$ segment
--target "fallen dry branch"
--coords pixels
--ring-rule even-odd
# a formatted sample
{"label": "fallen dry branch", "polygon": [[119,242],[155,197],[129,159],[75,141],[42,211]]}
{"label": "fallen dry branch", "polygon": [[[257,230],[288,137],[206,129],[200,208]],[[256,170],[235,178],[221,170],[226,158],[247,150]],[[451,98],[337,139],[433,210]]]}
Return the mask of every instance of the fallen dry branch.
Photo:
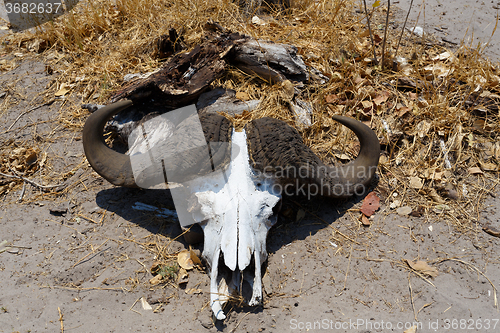
{"label": "fallen dry branch", "polygon": [[66,184],[50,185],[41,185],[33,181],[21,176],[17,175],[13,175],[5,174],[0,172],[0,175],[5,177],[10,178],[22,180],[27,183],[35,187],[45,190],[51,189],[58,188],[58,190],[62,190],[65,185]]}

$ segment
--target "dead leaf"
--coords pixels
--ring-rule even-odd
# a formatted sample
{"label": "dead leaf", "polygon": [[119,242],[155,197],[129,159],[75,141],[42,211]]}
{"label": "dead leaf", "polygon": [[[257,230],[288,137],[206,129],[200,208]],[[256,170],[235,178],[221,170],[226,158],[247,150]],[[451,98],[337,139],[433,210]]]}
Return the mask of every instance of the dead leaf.
{"label": "dead leaf", "polygon": [[193,288],[189,288],[185,290],[185,293],[190,295],[195,294],[195,295],[200,294],[202,294],[202,289]]}
{"label": "dead leaf", "polygon": [[440,61],[447,60],[451,58],[452,61],[453,59],[453,55],[448,51],[446,51],[432,58],[433,61]]}
{"label": "dead leaf", "polygon": [[468,172],[473,175],[478,174],[482,174],[480,175],[484,174],[482,170],[478,167],[472,167],[468,169]]}
{"label": "dead leaf", "polygon": [[201,261],[194,251],[190,245],[190,250],[189,248],[190,254],[190,258],[194,265],[199,266],[200,268],[202,267],[202,263]]}
{"label": "dead leaf", "polygon": [[410,100],[413,100],[414,101],[418,99],[418,94],[413,92],[409,92],[409,94],[408,92]]}
{"label": "dead leaf", "polygon": [[369,36],[370,34],[368,29],[366,29],[360,33],[359,33],[358,37],[359,35],[360,38]]}
{"label": "dead leaf", "polygon": [[423,183],[421,178],[417,177],[410,177],[410,182],[409,186],[410,188],[419,189],[423,188]]}
{"label": "dead leaf", "polygon": [[412,110],[409,107],[403,106],[401,108],[397,109],[396,115],[400,118]]}
{"label": "dead leaf", "polygon": [[412,210],[412,208],[408,206],[405,206],[398,208],[396,212],[398,213],[397,214],[404,216],[411,214]]}
{"label": "dead leaf", "polygon": [[418,123],[414,130],[414,131],[411,132],[411,135],[419,134],[417,135],[421,138],[425,137],[431,128],[432,124],[429,121],[423,120],[419,123]]}
{"label": "dead leaf", "polygon": [[187,283],[189,280],[189,275],[185,269],[183,268],[182,268],[179,270],[177,282],[179,285],[182,284]]}
{"label": "dead leaf", "polygon": [[374,214],[374,212],[380,208],[380,200],[376,193],[375,192],[371,192],[364,198],[362,206],[360,210],[365,216],[369,217]]}
{"label": "dead leaf", "polygon": [[354,82],[357,87],[361,87],[366,80],[361,77],[362,76],[357,75],[354,79]]}
{"label": "dead leaf", "polygon": [[342,161],[348,161],[352,159],[346,154],[344,153],[334,153],[334,156]]}
{"label": "dead leaf", "polygon": [[410,214],[410,216],[416,217],[420,217],[424,214],[425,210],[423,206],[418,206],[417,210],[413,210]]}
{"label": "dead leaf", "polygon": [[387,101],[387,100],[390,96],[390,93],[387,91],[383,91],[377,95],[373,100],[374,103],[378,106]]}
{"label": "dead leaf", "polygon": [[152,308],[149,303],[148,303],[144,297],[141,297],[141,301],[142,307],[144,310],[152,310]]}
{"label": "dead leaf", "polygon": [[66,95],[70,90],[70,89],[67,85],[63,83],[61,86],[61,88],[55,94],[56,97],[60,97]]}
{"label": "dead leaf", "polygon": [[407,259],[405,259],[405,260],[410,267],[414,270],[425,275],[432,277],[434,277],[438,275],[438,270],[435,268],[428,265],[425,261],[419,260],[415,262]]}
{"label": "dead leaf", "polygon": [[342,80],[343,80],[343,75],[339,72],[334,72],[331,76],[332,81],[336,82]]}
{"label": "dead leaf", "polygon": [[259,16],[255,16],[251,18],[253,19],[251,20],[253,24],[262,26],[266,25],[266,22],[258,17]]}
{"label": "dead leaf", "polygon": [[433,79],[437,77],[444,77],[450,74],[452,71],[450,68],[441,63],[436,63],[438,64],[429,65],[424,67],[423,70],[425,75],[430,78]]}
{"label": "dead leaf", "polygon": [[326,104],[327,103],[333,104],[339,100],[339,97],[335,94],[330,94],[325,97]]}
{"label": "dead leaf", "polygon": [[486,163],[480,162],[481,168],[482,170],[487,171],[496,171],[498,170],[498,166],[496,164],[489,162],[484,162]]}
{"label": "dead leaf", "polygon": [[152,285],[156,285],[160,283],[161,283],[162,279],[163,279],[162,275],[159,274],[155,276],[149,280],[150,284]]}
{"label": "dead leaf", "polygon": [[178,254],[177,261],[180,267],[186,270],[186,271],[189,270],[193,269],[195,266],[193,261],[191,258],[191,254],[189,250],[183,250]]}
{"label": "dead leaf", "polygon": [[435,202],[440,204],[445,203],[445,201],[437,192],[435,188],[426,188],[424,191],[425,194],[431,198]]}
{"label": "dead leaf", "polygon": [[291,102],[293,99],[295,95],[295,90],[294,86],[291,81],[287,80],[284,80],[282,83],[282,95],[284,99],[288,102]]}
{"label": "dead leaf", "polygon": [[363,214],[362,213],[361,222],[364,226],[370,226],[371,224],[371,223],[367,216]]}
{"label": "dead leaf", "polygon": [[363,106],[364,109],[371,109],[373,107],[373,103],[370,101],[366,100],[361,102]]}
{"label": "dead leaf", "polygon": [[36,151],[32,150],[27,155],[25,158],[25,163],[27,167],[28,167],[36,163],[37,159],[37,155]]}
{"label": "dead leaf", "polygon": [[437,168],[429,168],[424,171],[422,176],[426,179],[441,181],[443,177],[444,173],[441,169]]}
{"label": "dead leaf", "polygon": [[434,212],[438,214],[442,213],[446,211],[452,211],[450,207],[448,205],[444,204],[438,204],[440,205],[436,205],[433,209]]}
{"label": "dead leaf", "polygon": [[161,263],[158,261],[154,261],[152,265],[150,270],[153,275],[154,275],[158,274],[161,268]]}
{"label": "dead leaf", "polygon": [[302,220],[305,216],[306,214],[304,210],[300,209],[299,210],[297,213],[296,218],[296,222],[298,222]]}
{"label": "dead leaf", "polygon": [[370,65],[375,64],[375,59],[371,58],[364,58],[364,60],[363,60],[366,65]]}

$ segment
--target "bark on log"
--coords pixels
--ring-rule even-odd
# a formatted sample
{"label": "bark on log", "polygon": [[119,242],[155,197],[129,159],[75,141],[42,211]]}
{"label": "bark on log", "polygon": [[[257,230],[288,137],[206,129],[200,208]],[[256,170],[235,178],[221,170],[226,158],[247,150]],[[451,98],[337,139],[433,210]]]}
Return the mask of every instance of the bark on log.
{"label": "bark on log", "polygon": [[231,34],[223,34],[216,38],[195,47],[191,52],[178,54],[173,57],[167,62],[156,72],[144,79],[136,79],[127,84],[120,90],[111,97],[110,101],[113,102],[126,98],[134,100],[139,100],[147,97],[154,98],[156,102],[173,107],[178,107],[190,104],[195,103],[200,94],[204,92],[214,80],[220,77],[224,72],[226,65],[225,57],[235,43],[246,38],[237,33]]}

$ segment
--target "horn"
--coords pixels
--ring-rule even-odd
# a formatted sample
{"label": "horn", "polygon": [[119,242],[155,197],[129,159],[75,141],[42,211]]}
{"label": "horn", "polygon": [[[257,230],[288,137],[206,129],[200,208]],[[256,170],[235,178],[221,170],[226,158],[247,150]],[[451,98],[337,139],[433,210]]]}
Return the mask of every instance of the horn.
{"label": "horn", "polygon": [[115,151],[110,148],[105,144],[103,136],[103,130],[106,123],[110,118],[119,112],[131,106],[133,102],[129,100],[122,100],[99,109],[90,115],[85,124],[83,131],[83,141],[84,151],[88,161],[95,171],[104,178],[111,183],[118,186],[133,187],[137,187],[135,182],[132,168],[129,156]]}
{"label": "horn", "polygon": [[301,136],[296,130],[280,120],[269,118],[255,119],[246,126],[247,138],[252,166],[266,176],[276,179],[281,185],[286,195],[290,184],[296,188],[297,194],[317,195],[322,195],[335,198],[347,197],[362,192],[369,184],[375,173],[378,163],[380,152],[380,147],[377,136],[369,127],[354,119],[342,116],[334,116],[333,118],[353,131],[360,141],[361,149],[356,159],[348,164],[336,167],[327,166],[321,160],[311,149],[304,144]]}
{"label": "horn", "polygon": [[[380,154],[380,145],[377,137],[373,130],[361,122],[349,117],[335,115],[331,118],[347,127],[354,132],[360,142],[360,150],[356,159],[346,165],[339,167],[337,172],[340,172],[340,175],[346,175],[343,178],[347,193],[353,193],[352,190],[356,191],[355,187],[359,187],[365,189],[370,183],[376,171],[378,165]],[[348,188],[348,182],[352,184],[353,188]]]}

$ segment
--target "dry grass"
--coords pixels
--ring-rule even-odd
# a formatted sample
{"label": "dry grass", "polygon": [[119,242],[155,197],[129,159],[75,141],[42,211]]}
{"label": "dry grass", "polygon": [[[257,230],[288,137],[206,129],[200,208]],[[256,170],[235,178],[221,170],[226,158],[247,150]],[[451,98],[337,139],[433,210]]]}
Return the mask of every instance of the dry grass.
{"label": "dry grass", "polygon": [[[71,13],[41,27],[34,34],[26,33],[7,36],[11,41],[8,51],[17,53],[20,48],[27,48],[37,40],[46,46],[42,55],[59,76],[48,89],[52,94],[66,86],[69,96],[82,102],[105,102],[112,92],[121,86],[124,74],[153,71],[165,61],[155,56],[155,40],[175,27],[189,49],[203,40],[203,26],[209,17],[229,29],[259,38],[296,45],[305,62],[323,72],[330,80],[326,85],[308,85],[303,96],[314,106],[313,127],[302,131],[305,142],[328,162],[343,154],[355,155],[358,148],[353,136],[346,129],[338,127],[329,117],[334,114],[347,114],[369,123],[381,139],[384,154],[380,161],[378,191],[388,204],[409,206],[416,212],[419,208],[427,219],[446,219],[465,232],[476,230],[481,203],[486,195],[493,195],[493,188],[497,184],[500,159],[499,123],[500,81],[498,65],[482,57],[478,51],[463,46],[448,56],[438,57],[448,50],[441,46],[405,33],[398,54],[409,62],[400,62],[397,71],[382,68],[369,59],[374,54],[362,15],[356,14],[359,4],[344,0],[328,1],[297,1],[287,12],[272,12],[273,18],[265,25],[252,25],[235,4],[222,1],[175,1],[117,0],[115,4],[109,1],[89,0],[80,3]],[[287,101],[280,83],[273,86],[230,67],[224,77],[214,84],[248,93],[250,97],[263,99],[260,109],[235,121],[243,121],[268,115],[282,119],[294,126],[294,120],[286,106]],[[88,113],[78,109],[76,104],[61,116],[61,124],[79,132]],[[400,31],[394,30],[386,42],[386,59],[392,63]],[[383,30],[375,28],[376,52],[380,60]],[[384,8],[378,7],[373,20],[385,22]],[[410,78],[416,86],[403,88],[401,78]],[[338,150],[338,143],[346,148]]]}

